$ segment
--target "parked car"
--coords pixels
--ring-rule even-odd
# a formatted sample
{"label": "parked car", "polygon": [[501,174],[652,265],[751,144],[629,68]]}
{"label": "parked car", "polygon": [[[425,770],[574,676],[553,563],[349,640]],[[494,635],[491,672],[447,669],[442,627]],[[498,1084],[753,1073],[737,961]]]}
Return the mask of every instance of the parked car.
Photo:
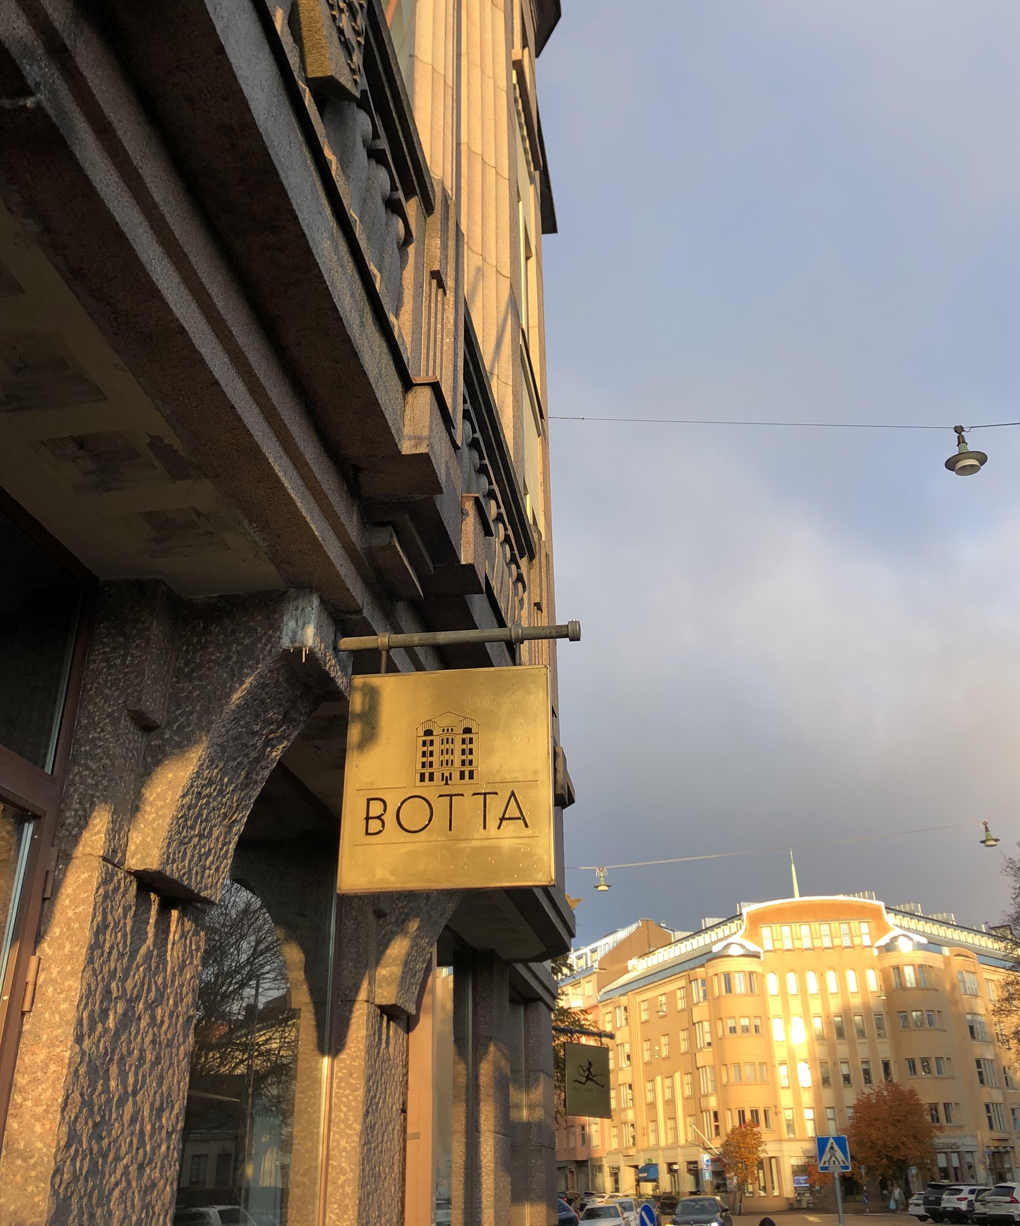
{"label": "parked car", "polygon": [[970,1221],[970,1216],[974,1209],[975,1197],[980,1193],[988,1190],[984,1185],[952,1185],[943,1193],[942,1210],[946,1220],[950,1222],[961,1223]]}
{"label": "parked car", "polygon": [[978,1226],[987,1226],[988,1219],[987,1204],[987,1198],[994,1190],[994,1188],[986,1187],[975,1196],[974,1207],[970,1215],[970,1221]]}
{"label": "parked car", "polygon": [[609,1196],[606,1203],[614,1203],[620,1206],[623,1218],[628,1226],[638,1226],[638,1211],[635,1201],[632,1197],[616,1196]]}
{"label": "parked car", "polygon": [[671,1221],[678,1226],[732,1226],[732,1220],[728,1209],[718,1197],[692,1196],[681,1199]]}
{"label": "parked car", "polygon": [[578,1226],[579,1220],[579,1216],[567,1201],[559,1197],[557,1204],[557,1218],[558,1226]]}
{"label": "parked car", "polygon": [[919,1222],[925,1222],[929,1220],[929,1215],[924,1206],[924,1197],[923,1192],[917,1192],[909,1199],[907,1207],[908,1214],[915,1217]]}
{"label": "parked car", "polygon": [[581,1193],[577,1206],[579,1213],[590,1204],[604,1202],[607,1198],[606,1194],[589,1190]]}
{"label": "parked car", "polygon": [[660,1194],[653,1195],[650,1199],[656,1212],[656,1216],[659,1226],[664,1226],[671,1221],[679,1203],[679,1198],[673,1194]]}
{"label": "parked car", "polygon": [[174,1211],[173,1226],[257,1226],[251,1216],[243,1209],[235,1205],[215,1205],[191,1208],[179,1208]]}
{"label": "parked car", "polygon": [[608,1201],[589,1205],[582,1211],[581,1222],[600,1220],[609,1223],[609,1226],[620,1226],[625,1220],[623,1212],[618,1201]]}
{"label": "parked car", "polygon": [[925,1212],[934,1222],[939,1223],[945,1220],[942,1209],[942,1198],[947,1189],[953,1186],[949,1181],[935,1181],[929,1183],[923,1191],[923,1204]]}
{"label": "parked car", "polygon": [[982,1209],[983,1219],[990,1226],[1000,1226],[1007,1222],[1011,1223],[1020,1218],[1020,1198],[1017,1194],[1020,1183],[1002,1183],[994,1185],[982,1198]]}

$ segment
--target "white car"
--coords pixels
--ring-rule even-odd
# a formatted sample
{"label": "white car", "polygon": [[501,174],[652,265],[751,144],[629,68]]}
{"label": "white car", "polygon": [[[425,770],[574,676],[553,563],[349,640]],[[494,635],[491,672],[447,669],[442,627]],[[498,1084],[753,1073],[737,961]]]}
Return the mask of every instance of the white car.
{"label": "white car", "polygon": [[633,1198],[613,1196],[607,1199],[607,1203],[613,1203],[619,1206],[626,1226],[638,1226],[638,1210]]}
{"label": "white car", "polygon": [[608,1201],[603,1203],[591,1204],[582,1211],[580,1222],[588,1222],[599,1220],[606,1223],[610,1226],[623,1226],[624,1220],[623,1212],[617,1202]]}
{"label": "white car", "polygon": [[974,1201],[977,1194],[987,1190],[986,1185],[953,1185],[943,1194],[941,1206],[945,1220],[960,1223],[967,1222],[974,1208]]}
{"label": "white car", "polygon": [[1018,1195],[1020,1184],[1014,1183],[1002,1183],[996,1185],[982,1197],[982,1214],[990,1226],[1004,1226],[1008,1222],[1016,1222],[1020,1216],[1020,1199]]}
{"label": "white car", "polygon": [[928,1221],[929,1216],[925,1209],[923,1193],[919,1192],[910,1197],[907,1207],[908,1214],[915,1217],[918,1221],[923,1222]]}

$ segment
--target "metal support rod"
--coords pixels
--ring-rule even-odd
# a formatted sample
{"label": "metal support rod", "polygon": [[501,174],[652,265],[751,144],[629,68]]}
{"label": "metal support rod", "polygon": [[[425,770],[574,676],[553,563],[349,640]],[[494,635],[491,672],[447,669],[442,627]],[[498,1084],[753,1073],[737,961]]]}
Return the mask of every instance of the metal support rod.
{"label": "metal support rod", "polygon": [[397,633],[339,638],[336,645],[340,652],[371,651],[387,652],[400,648],[455,646],[479,643],[511,643],[518,647],[522,642],[535,640],[564,639],[574,642],[581,640],[580,622],[572,621],[565,625],[545,626],[525,626],[518,624],[503,628],[412,633]]}
{"label": "metal support rod", "polygon": [[835,1186],[836,1200],[838,1219],[838,1226],[844,1226],[844,1214],[841,1185],[841,1174],[839,1170],[834,1170],[833,1175]]}
{"label": "metal support rod", "polygon": [[615,1039],[615,1032],[610,1032],[602,1030],[595,1030],[583,1028],[566,1026],[554,1024],[551,1028],[554,1033],[590,1036],[611,1039]]}

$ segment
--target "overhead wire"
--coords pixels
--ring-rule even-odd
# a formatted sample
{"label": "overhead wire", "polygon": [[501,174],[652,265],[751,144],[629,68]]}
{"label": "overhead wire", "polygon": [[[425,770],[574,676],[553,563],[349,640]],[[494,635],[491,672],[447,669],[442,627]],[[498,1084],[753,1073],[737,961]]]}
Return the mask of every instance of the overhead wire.
{"label": "overhead wire", "polygon": [[764,854],[810,847],[839,845],[873,840],[964,828],[974,825],[973,821],[911,830],[882,832],[836,839],[818,840],[796,843],[785,843],[779,846],[764,848],[751,848],[688,856],[625,863],[581,866],[566,866],[569,871],[595,871],[599,869],[612,870],[670,864],[756,854]]}
{"label": "overhead wire", "polygon": [[[591,421],[617,423],[708,425],[764,427],[785,427],[916,430],[945,430],[952,431],[954,427],[943,425],[898,423],[774,421],[656,418],[611,416],[565,415],[549,415],[549,420],[576,421]],[[996,422],[969,426],[964,428],[965,433],[980,429],[1020,426],[1020,422]]]}

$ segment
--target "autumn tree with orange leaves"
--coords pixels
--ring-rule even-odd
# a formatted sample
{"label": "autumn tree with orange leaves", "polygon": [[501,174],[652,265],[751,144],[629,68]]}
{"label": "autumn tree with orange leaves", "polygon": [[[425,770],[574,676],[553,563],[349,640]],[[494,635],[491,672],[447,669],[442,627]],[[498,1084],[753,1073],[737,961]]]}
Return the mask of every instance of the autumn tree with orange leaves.
{"label": "autumn tree with orange leaves", "polygon": [[869,1175],[895,1182],[906,1188],[908,1167],[915,1165],[923,1174],[933,1169],[935,1161],[934,1140],[942,1132],[941,1127],[931,1121],[928,1110],[912,1087],[906,1087],[894,1082],[887,1082],[858,1097],[848,1135],[852,1159],[857,1167],[865,1166]]}
{"label": "autumn tree with orange leaves", "polygon": [[736,1179],[735,1204],[731,1206],[732,1212],[740,1214],[745,1186],[753,1182],[756,1177],[758,1165],[765,1154],[765,1144],[761,1131],[753,1125],[738,1125],[730,1130],[720,1148],[720,1154],[728,1175]]}

